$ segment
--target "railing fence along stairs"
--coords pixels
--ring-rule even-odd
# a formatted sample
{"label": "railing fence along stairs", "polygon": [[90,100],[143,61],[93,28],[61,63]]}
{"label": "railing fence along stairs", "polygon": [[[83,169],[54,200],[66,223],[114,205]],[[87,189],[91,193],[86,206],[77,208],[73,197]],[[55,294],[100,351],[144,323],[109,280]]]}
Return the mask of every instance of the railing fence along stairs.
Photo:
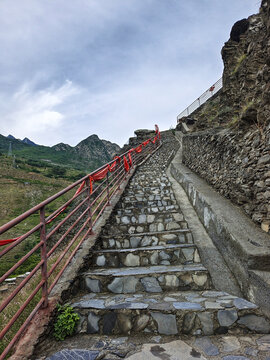
{"label": "railing fence along stairs", "polygon": [[[0,245],[3,249],[0,253],[0,262],[16,254],[16,249],[25,245],[29,242],[34,245],[23,257],[4,274],[0,274],[0,285],[13,276],[15,271],[18,273],[20,266],[31,259],[31,256],[39,254],[39,261],[34,264],[33,268],[19,284],[14,287],[0,305],[0,339],[2,343],[0,347],[0,360],[2,360],[8,355],[39,309],[47,307],[49,302],[49,296],[61,276],[83,242],[95,229],[95,225],[114,196],[118,192],[123,181],[131,176],[131,171],[145,158],[153,153],[161,144],[160,133],[156,124],[156,134],[154,138],[146,140],[138,146],[115,158],[109,163],[96,170],[9,222],[0,227]],[[19,230],[17,226],[23,223],[35,224],[25,233],[18,236]]]}
{"label": "railing fence along stairs", "polygon": [[210,98],[214,95],[223,87],[222,78],[221,78],[216,82],[199,97],[190,105],[177,116],[177,122],[178,124],[181,118],[182,118],[190,115]]}

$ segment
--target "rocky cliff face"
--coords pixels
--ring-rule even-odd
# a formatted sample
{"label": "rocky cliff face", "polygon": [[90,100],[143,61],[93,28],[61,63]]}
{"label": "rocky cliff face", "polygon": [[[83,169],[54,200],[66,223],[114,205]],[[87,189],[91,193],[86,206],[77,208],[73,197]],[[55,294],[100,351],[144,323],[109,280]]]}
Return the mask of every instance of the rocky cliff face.
{"label": "rocky cliff face", "polygon": [[260,224],[265,231],[269,231],[270,223],[270,88],[270,0],[262,0],[259,14],[253,15],[248,18],[238,21],[232,28],[229,39],[225,44],[222,50],[222,57],[224,62],[223,83],[223,89],[193,113],[192,117],[197,120],[193,130],[193,134],[186,135],[183,140],[183,159],[184,163],[215,187],[222,194],[240,206],[256,223]]}
{"label": "rocky cliff face", "polygon": [[233,26],[230,34],[230,38],[224,45],[221,52],[224,64],[223,79],[223,88],[215,97],[207,102],[191,115],[198,121],[195,130],[199,130],[214,126],[245,127],[255,126],[261,130],[265,129],[270,122],[270,0],[263,0],[260,9],[259,13],[251,16],[247,19],[243,19],[239,21]]}
{"label": "rocky cliff face", "polygon": [[75,146],[73,149],[74,152],[81,157],[86,160],[88,160],[97,167],[98,167],[112,160],[113,156],[120,151],[120,147],[118,145],[105,140],[101,140],[98,136],[94,134],[85,139]]}

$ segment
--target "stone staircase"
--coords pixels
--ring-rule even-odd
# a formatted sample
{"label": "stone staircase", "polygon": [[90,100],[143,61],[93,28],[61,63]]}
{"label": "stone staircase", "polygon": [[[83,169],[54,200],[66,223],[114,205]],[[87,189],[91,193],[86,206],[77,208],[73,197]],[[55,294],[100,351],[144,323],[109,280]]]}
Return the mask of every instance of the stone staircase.
{"label": "stone staircase", "polygon": [[114,335],[125,334],[148,333],[170,335],[180,334],[203,335],[223,334],[228,333],[235,334],[252,332],[269,333],[270,325],[255,304],[222,291],[217,291],[213,288],[208,270],[201,263],[199,251],[193,242],[192,234],[176,200],[166,173],[167,167],[173,155],[173,151],[178,145],[173,135],[166,135],[162,147],[143,164],[137,170],[117,207],[102,232],[93,250],[89,268],[81,277],[82,290],[85,295],[74,297],[72,305],[81,318],[77,331],[79,333]]}

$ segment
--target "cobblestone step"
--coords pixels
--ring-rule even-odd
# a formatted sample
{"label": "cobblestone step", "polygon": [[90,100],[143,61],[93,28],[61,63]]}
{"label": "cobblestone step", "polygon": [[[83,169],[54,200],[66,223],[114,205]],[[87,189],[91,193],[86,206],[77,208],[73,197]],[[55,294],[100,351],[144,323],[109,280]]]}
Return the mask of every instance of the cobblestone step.
{"label": "cobblestone step", "polygon": [[160,293],[164,291],[181,290],[205,290],[211,288],[211,280],[208,272],[206,268],[200,264],[195,264],[191,265],[180,265],[174,266],[170,265],[142,267],[111,268],[98,270],[94,269],[89,272],[84,274],[85,286],[88,291],[93,292],[133,293],[140,292]]}
{"label": "cobblestone step", "polygon": [[128,200],[124,198],[123,199],[119,205],[119,208],[133,208],[138,207],[136,208],[144,207],[148,207],[167,206],[176,205],[176,200],[173,200],[168,197],[163,197],[162,200],[150,200],[152,201],[143,200],[137,201],[139,200]]}
{"label": "cobblestone step", "polygon": [[181,213],[177,212],[171,212],[173,211],[167,212],[165,211],[160,213],[142,214],[125,212],[123,216],[116,215],[115,218],[116,223],[122,225],[136,224],[145,225],[152,224],[156,224],[163,223],[161,224],[177,223],[184,222],[184,217]]}
{"label": "cobblestone step", "polygon": [[133,267],[153,265],[171,265],[200,263],[200,257],[195,245],[189,245],[187,244],[183,245],[179,244],[180,245],[175,245],[155,246],[135,248],[123,249],[99,250],[95,251],[92,260],[94,266],[103,267]]}
{"label": "cobblestone step", "polygon": [[180,291],[163,294],[144,294],[139,293],[134,295],[88,294],[78,301],[73,302],[72,306],[80,316],[80,323],[78,328],[78,332],[91,334],[126,334],[142,332],[147,333],[154,333],[164,335],[188,334],[195,335],[203,335],[224,334],[228,332],[238,334],[246,334],[250,332],[266,333],[270,331],[270,326],[269,321],[262,317],[256,305],[241,298],[236,297],[224,292],[211,291],[185,292]]}
{"label": "cobblestone step", "polygon": [[193,240],[192,235],[189,229],[180,229],[182,230],[169,231],[155,232],[151,232],[136,234],[136,236],[132,234],[120,234],[115,236],[109,235],[103,235],[99,242],[99,246],[104,249],[117,248],[117,249],[126,248],[133,248],[138,247],[153,246],[171,244],[192,244]]}
{"label": "cobblestone step", "polygon": [[[174,212],[181,213],[179,206],[174,204],[173,205],[161,206],[141,206],[136,203],[135,202],[133,207],[122,207],[118,209],[117,210],[117,215],[120,216],[138,214],[152,214],[163,213]],[[137,206],[134,205],[137,204]]]}

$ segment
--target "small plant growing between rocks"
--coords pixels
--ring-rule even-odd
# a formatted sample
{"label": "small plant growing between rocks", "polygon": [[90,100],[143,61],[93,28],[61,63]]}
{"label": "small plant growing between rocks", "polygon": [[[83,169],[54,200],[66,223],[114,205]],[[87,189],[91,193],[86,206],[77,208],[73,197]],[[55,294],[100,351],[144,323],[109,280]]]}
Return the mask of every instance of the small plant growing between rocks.
{"label": "small plant growing between rocks", "polygon": [[234,69],[231,74],[231,75],[235,75],[238,71],[241,65],[246,58],[247,56],[247,54],[243,54],[237,58],[236,65]]}
{"label": "small plant growing between rocks", "polygon": [[80,318],[78,314],[76,314],[71,306],[67,305],[61,306],[63,305],[57,305],[57,319],[54,325],[54,331],[53,335],[58,341],[63,340],[68,336],[72,335],[74,332],[77,324]]}

